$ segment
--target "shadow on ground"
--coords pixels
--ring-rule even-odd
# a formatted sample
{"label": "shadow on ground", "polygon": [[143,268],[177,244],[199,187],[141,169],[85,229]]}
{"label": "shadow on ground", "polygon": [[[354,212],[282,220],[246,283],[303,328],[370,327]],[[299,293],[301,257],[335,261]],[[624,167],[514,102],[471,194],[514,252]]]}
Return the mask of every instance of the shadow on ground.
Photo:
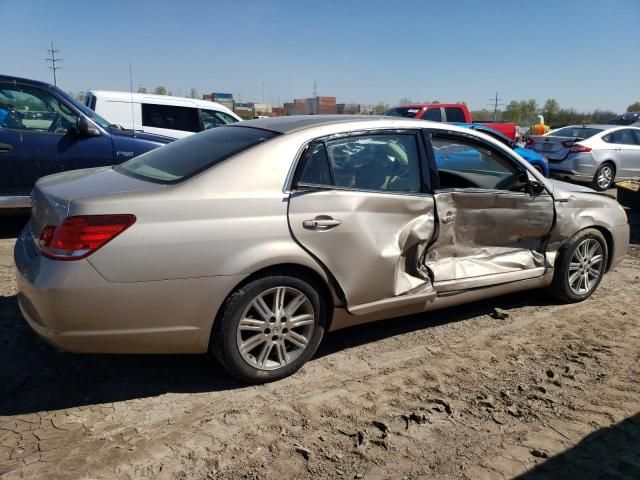
{"label": "shadow on ground", "polygon": [[29,210],[20,210],[10,213],[0,213],[0,239],[5,239],[16,238],[26,223],[28,222],[30,213]]}
{"label": "shadow on ground", "polygon": [[640,478],[640,414],[637,414],[611,427],[601,429],[589,435],[574,447],[558,455],[551,458],[518,478],[520,480],[556,480],[575,479],[588,480],[621,478],[636,479]]}
{"label": "shadow on ground", "polygon": [[[60,352],[43,341],[31,330],[20,315],[15,296],[0,296],[0,416],[20,414],[141,398],[172,392],[186,393],[209,392],[239,388],[243,386],[226,374],[218,363],[207,355],[110,355],[76,354]],[[391,319],[327,334],[315,358],[333,354],[344,349],[447,323],[461,321],[491,313],[496,306],[506,309],[529,305],[545,305],[552,301],[542,293],[523,295],[511,295],[431,313]]]}

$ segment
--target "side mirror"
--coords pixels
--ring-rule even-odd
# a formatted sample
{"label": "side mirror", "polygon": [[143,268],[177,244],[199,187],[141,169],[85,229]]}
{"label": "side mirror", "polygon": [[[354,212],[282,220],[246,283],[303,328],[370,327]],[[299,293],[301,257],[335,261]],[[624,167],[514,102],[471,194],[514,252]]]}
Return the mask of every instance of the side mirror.
{"label": "side mirror", "polygon": [[536,196],[540,195],[544,193],[545,189],[544,185],[538,181],[534,180],[533,180],[529,182],[529,187],[531,195]]}
{"label": "side mirror", "polygon": [[84,116],[80,115],[77,120],[76,131],[79,135],[84,136],[99,136],[100,134],[99,130]]}

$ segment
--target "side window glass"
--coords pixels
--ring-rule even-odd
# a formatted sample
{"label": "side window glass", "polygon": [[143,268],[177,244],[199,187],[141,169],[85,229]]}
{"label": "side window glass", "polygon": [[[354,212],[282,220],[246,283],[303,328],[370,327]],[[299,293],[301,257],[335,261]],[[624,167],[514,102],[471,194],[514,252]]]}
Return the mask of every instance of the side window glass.
{"label": "side window glass", "polygon": [[202,109],[201,112],[205,130],[212,128],[229,124],[237,122],[235,118],[223,112]]}
{"label": "side window glass", "polygon": [[640,146],[640,130],[632,130],[632,133],[635,138],[635,144],[639,146]]}
{"label": "side window glass", "polygon": [[602,140],[607,143],[613,143],[613,134],[610,133],[602,137]]}
{"label": "side window glass", "polygon": [[302,169],[298,179],[298,183],[321,185],[332,185],[329,163],[324,143],[320,143],[311,145],[306,153],[302,163]]}
{"label": "side window glass", "polygon": [[439,108],[431,108],[426,111],[421,119],[426,120],[441,122],[442,120],[441,109]]}
{"label": "side window glass", "polygon": [[195,132],[199,132],[198,110],[195,108],[170,105],[165,105],[142,103],[142,122],[143,126]]}
{"label": "side window glass", "polygon": [[633,135],[631,130],[627,129],[618,130],[613,133],[614,143],[618,144],[629,145],[635,145],[635,138]]}
{"label": "side window glass", "polygon": [[462,138],[433,136],[431,141],[440,181],[440,188],[473,188],[507,190],[520,190],[525,186],[521,184],[521,171],[515,164],[500,153],[473,141]]}
{"label": "side window glass", "polygon": [[77,125],[77,116],[69,107],[47,92],[33,87],[0,84],[0,126],[12,129],[37,131],[55,133],[66,133]]}
{"label": "side window glass", "polygon": [[384,134],[341,138],[332,140],[326,142],[330,162],[333,169],[335,186],[357,189],[395,192],[418,193],[421,189],[419,157],[416,136],[411,134]]}
{"label": "side window glass", "polygon": [[446,121],[449,122],[465,123],[466,119],[462,110],[462,108],[454,107],[446,107],[445,109]]}
{"label": "side window glass", "polygon": [[217,120],[217,126],[228,125],[226,124],[236,123],[237,121],[235,118],[223,112],[215,112],[215,113]]}

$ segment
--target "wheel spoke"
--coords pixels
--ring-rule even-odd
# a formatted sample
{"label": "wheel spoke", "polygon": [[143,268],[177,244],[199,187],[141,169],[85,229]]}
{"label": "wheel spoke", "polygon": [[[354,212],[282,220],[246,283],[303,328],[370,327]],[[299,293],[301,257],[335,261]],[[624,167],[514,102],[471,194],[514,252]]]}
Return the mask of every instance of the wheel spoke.
{"label": "wheel spoke", "polygon": [[580,269],[581,268],[581,264],[578,262],[571,262],[569,266],[569,271],[572,272]]}
{"label": "wheel spoke", "polygon": [[284,310],[285,309],[284,305],[285,297],[287,290],[285,287],[280,287],[276,289],[273,301],[273,309],[272,309],[275,314]]}
{"label": "wheel spoke", "polygon": [[[573,287],[576,282],[576,280],[580,278],[581,274],[581,271],[576,271],[576,272],[572,274],[569,278],[569,284]],[[579,285],[578,287],[575,288],[579,288]]]}
{"label": "wheel spoke", "polygon": [[287,305],[285,309],[285,315],[290,318],[307,300],[306,295],[300,294],[293,298]]}
{"label": "wheel spoke", "polygon": [[590,290],[590,279],[587,271],[585,271],[583,275],[586,292]]}
{"label": "wheel spoke", "polygon": [[598,263],[601,263],[603,259],[603,255],[599,254],[601,255],[594,255],[591,259],[590,261],[592,266]]}
{"label": "wheel spoke", "polygon": [[291,343],[300,348],[304,349],[308,343],[308,340],[303,336],[293,331],[289,331],[286,337],[285,338]]}
{"label": "wheel spoke", "polygon": [[266,361],[267,361],[273,347],[273,342],[266,342],[263,346],[257,359],[257,362],[260,367],[264,367]]}
{"label": "wheel spoke", "polygon": [[244,355],[250,352],[254,349],[259,345],[267,341],[267,336],[260,334],[258,334],[251,337],[242,344],[240,348],[240,353]]}
{"label": "wheel spoke", "polygon": [[239,329],[243,331],[251,331],[262,332],[267,326],[267,322],[263,320],[258,319],[246,318],[242,318],[239,323]]}
{"label": "wheel spoke", "polygon": [[307,325],[310,325],[314,323],[314,316],[311,314],[303,314],[290,318],[290,328],[295,328]]}
{"label": "wheel spoke", "polygon": [[253,307],[260,316],[267,322],[274,314],[270,309],[262,297],[257,297],[252,303]]}
{"label": "wheel spoke", "polygon": [[288,363],[289,361],[289,356],[285,346],[284,342],[278,342],[276,345],[276,350],[278,358],[280,365],[284,365]]}

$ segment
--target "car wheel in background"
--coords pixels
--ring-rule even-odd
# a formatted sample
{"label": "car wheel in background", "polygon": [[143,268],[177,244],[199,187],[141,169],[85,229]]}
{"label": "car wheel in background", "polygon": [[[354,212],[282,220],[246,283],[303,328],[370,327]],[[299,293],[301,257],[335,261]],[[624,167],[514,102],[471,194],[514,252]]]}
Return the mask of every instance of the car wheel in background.
{"label": "car wheel in background", "polygon": [[586,229],[573,236],[560,250],[556,263],[553,281],[550,287],[550,293],[564,303],[573,303],[582,301],[589,297],[597,288],[605,272],[608,259],[608,251],[607,244],[602,234],[597,229]]}
{"label": "car wheel in background", "polygon": [[601,165],[597,170],[594,176],[593,183],[593,188],[599,191],[604,191],[612,187],[615,177],[615,168],[613,164],[606,162]]}
{"label": "car wheel in background", "polygon": [[327,311],[312,280],[287,275],[276,275],[256,279],[242,286],[228,298],[215,324],[210,346],[212,352],[229,373],[246,383],[264,383],[280,379],[294,373],[314,354],[323,336]]}

